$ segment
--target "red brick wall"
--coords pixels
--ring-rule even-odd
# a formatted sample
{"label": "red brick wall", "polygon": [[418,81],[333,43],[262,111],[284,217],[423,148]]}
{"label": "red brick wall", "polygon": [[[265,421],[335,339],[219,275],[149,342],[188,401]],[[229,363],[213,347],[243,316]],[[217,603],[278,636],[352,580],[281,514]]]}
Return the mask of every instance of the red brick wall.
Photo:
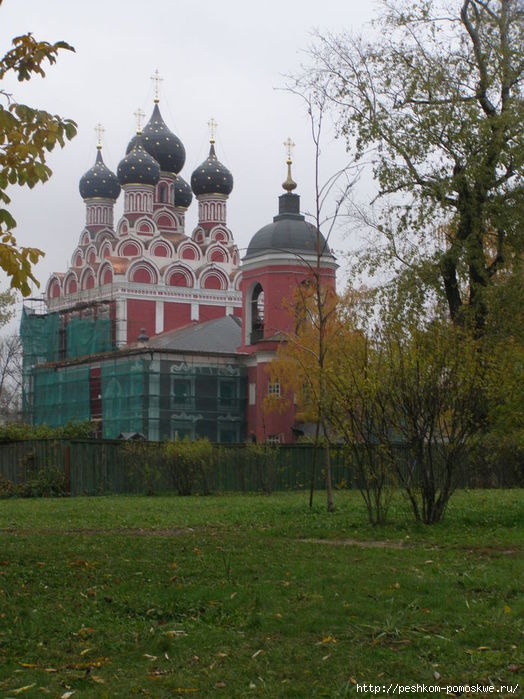
{"label": "red brick wall", "polygon": [[136,299],[128,299],[127,304],[127,343],[134,342],[135,343],[143,328],[149,337],[155,336],[155,314],[156,306],[155,301]]}
{"label": "red brick wall", "polygon": [[164,302],[164,331],[170,330],[181,327],[190,323],[191,321],[191,304],[185,303],[176,303]]}

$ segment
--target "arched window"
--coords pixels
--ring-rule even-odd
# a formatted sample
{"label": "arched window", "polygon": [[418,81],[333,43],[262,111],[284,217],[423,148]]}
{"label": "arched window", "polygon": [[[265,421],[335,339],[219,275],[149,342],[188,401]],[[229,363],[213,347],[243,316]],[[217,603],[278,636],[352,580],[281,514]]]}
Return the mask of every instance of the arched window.
{"label": "arched window", "polygon": [[264,332],[264,317],[265,313],[264,304],[264,292],[260,283],[257,283],[253,290],[251,304],[251,328],[250,343],[252,344],[257,342],[263,338]]}

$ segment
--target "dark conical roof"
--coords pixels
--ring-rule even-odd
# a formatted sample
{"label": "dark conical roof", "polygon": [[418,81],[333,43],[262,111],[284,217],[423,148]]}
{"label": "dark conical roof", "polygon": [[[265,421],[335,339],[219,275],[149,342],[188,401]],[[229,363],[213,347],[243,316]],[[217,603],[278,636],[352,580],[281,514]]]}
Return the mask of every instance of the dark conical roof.
{"label": "dark conical roof", "polygon": [[215,152],[214,143],[212,140],[208,158],[195,169],[191,177],[191,186],[194,193],[197,197],[203,194],[220,194],[229,195],[233,188],[233,177],[231,173],[223,164],[219,162]]}
{"label": "dark conical roof", "polygon": [[192,201],[193,195],[190,185],[178,174],[175,181],[174,194],[174,206],[177,207],[188,208]]}
{"label": "dark conical roof", "polygon": [[103,160],[100,145],[97,150],[97,154],[95,163],[81,178],[79,182],[79,188],[80,194],[83,199],[94,198],[104,198],[116,200],[120,194],[121,188],[116,175],[106,166]]}
{"label": "dark conical roof", "polygon": [[[181,171],[184,165],[186,157],[185,148],[180,140],[166,125],[161,115],[158,104],[155,104],[151,118],[144,128],[141,135],[141,141],[144,148],[159,164],[161,171],[177,174]],[[130,153],[136,142],[136,136],[130,142],[125,153]]]}
{"label": "dark conical roof", "polygon": [[117,170],[118,179],[121,185],[128,184],[146,184],[155,185],[158,181],[160,177],[160,168],[159,164],[143,147],[141,133],[132,139],[133,145],[131,149],[119,164]]}

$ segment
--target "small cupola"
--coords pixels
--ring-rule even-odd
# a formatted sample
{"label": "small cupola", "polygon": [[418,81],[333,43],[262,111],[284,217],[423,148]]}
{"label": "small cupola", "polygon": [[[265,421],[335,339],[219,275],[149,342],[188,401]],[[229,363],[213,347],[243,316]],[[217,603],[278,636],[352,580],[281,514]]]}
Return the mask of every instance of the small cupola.
{"label": "small cupola", "polygon": [[214,131],[216,124],[212,118],[209,123],[211,130],[210,147],[209,154],[206,160],[197,167],[192,174],[191,179],[191,186],[195,196],[218,194],[228,196],[230,195],[233,189],[233,177],[231,173],[216,157]]}
{"label": "small cupola", "polygon": [[99,198],[116,201],[120,193],[121,188],[116,175],[105,165],[102,155],[102,146],[100,138],[102,127],[98,126],[99,136],[97,147],[97,153],[95,163],[81,178],[79,182],[79,189],[82,199]]}

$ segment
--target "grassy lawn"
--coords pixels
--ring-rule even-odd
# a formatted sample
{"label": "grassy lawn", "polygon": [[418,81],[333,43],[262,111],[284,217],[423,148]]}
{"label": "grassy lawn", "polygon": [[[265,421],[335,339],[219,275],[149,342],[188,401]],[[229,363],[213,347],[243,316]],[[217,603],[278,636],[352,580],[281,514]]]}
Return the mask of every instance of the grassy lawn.
{"label": "grassy lawn", "polygon": [[[452,500],[444,521],[435,527],[415,526],[402,499],[394,503],[390,526],[370,528],[357,492],[337,492],[335,514],[324,512],[324,494],[318,494],[315,508],[308,509],[306,493],[196,497],[117,497],[0,501],[0,697],[133,697],[319,697],[374,696],[356,689],[364,683],[378,685],[425,683],[429,685],[494,684],[497,697],[522,696],[522,660],[523,566],[523,492],[513,490],[459,492]],[[496,689],[521,682],[514,694]]]}

